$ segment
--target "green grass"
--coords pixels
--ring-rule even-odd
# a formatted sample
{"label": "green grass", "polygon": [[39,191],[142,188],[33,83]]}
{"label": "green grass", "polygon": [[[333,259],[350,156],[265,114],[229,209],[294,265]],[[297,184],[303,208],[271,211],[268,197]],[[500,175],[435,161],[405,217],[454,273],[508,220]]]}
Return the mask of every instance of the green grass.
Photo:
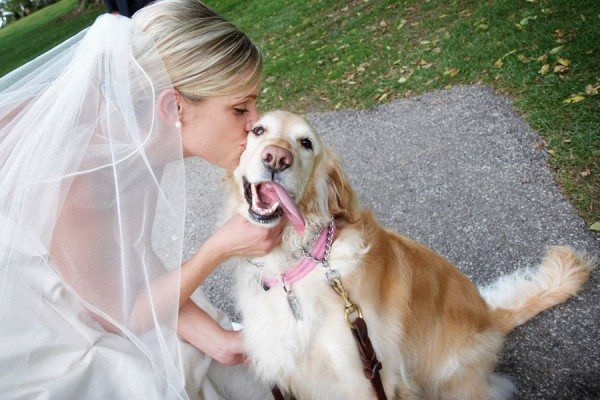
{"label": "green grass", "polygon": [[0,30],[0,76],[4,75],[23,64],[42,54],[49,49],[72,36],[91,24],[94,20],[105,9],[93,8],[77,14],[71,12],[77,7],[77,0],[62,0],[56,3],[39,10],[26,17],[12,23]]}
{"label": "green grass", "polygon": [[[461,84],[485,84],[512,98],[515,106],[542,136],[558,183],[589,225],[600,220],[600,95],[595,94],[600,87],[600,2],[596,0],[350,0],[206,0],[209,4],[237,24],[259,43],[265,55],[265,76],[260,103],[263,110],[282,108],[297,112],[368,108],[383,103]],[[84,17],[69,18],[62,29],[82,21],[74,31],[93,21]],[[16,23],[0,31],[0,50],[5,50],[5,32],[17,27]],[[45,39],[50,30],[47,24],[37,36]],[[62,0],[56,6],[66,7],[75,0]],[[24,25],[35,14],[17,22]],[[11,43],[30,42],[19,37]],[[1,51],[4,68],[5,53]]]}
{"label": "green grass", "polygon": [[[438,1],[434,0],[274,1],[250,1],[214,0],[209,3],[233,20],[261,45],[266,57],[265,79],[261,99],[262,109],[283,108],[298,112],[371,107],[382,103],[460,84],[485,84],[510,97],[532,126],[542,134],[558,183],[589,225],[600,220],[600,96],[595,94],[600,87],[600,3],[596,0],[498,0],[478,1],[462,0]],[[573,95],[581,95],[580,102],[564,102]],[[550,70],[540,74],[542,68]]]}

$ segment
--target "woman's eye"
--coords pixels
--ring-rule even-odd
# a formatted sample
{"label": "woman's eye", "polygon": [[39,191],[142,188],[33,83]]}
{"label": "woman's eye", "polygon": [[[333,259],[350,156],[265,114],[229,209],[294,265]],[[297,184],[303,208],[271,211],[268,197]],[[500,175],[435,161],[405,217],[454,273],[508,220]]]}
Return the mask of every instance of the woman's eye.
{"label": "woman's eye", "polygon": [[260,126],[253,128],[252,132],[257,136],[259,136],[263,134],[264,132],[264,128]]}
{"label": "woman's eye", "polygon": [[237,114],[242,115],[250,111],[246,108],[234,108],[234,110]]}
{"label": "woman's eye", "polygon": [[303,138],[305,139],[301,139],[300,143],[303,147],[307,149],[311,149],[313,148],[311,140],[307,138]]}

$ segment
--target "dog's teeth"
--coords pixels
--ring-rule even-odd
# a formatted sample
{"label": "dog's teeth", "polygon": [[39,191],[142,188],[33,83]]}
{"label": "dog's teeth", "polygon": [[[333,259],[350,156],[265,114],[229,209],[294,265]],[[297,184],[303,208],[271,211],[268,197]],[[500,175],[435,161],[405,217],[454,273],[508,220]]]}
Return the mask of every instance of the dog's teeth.
{"label": "dog's teeth", "polygon": [[277,202],[273,204],[268,208],[262,208],[255,205],[253,205],[253,211],[261,215],[268,216],[273,215],[277,209],[279,205],[279,203]]}
{"label": "dog's teeth", "polygon": [[255,212],[256,211],[260,209],[260,207],[258,207],[258,197],[259,199],[257,187],[255,184],[251,184],[252,198],[252,208]]}
{"label": "dog's teeth", "polygon": [[267,208],[262,208],[259,204],[259,196],[258,192],[257,185],[251,183],[252,201],[252,210],[258,214],[266,216],[273,215],[279,206],[279,201],[272,204]]}
{"label": "dog's teeth", "polygon": [[269,208],[264,210],[265,212],[264,216],[265,215],[270,215],[274,214],[277,209],[279,205],[279,202],[274,202]]}

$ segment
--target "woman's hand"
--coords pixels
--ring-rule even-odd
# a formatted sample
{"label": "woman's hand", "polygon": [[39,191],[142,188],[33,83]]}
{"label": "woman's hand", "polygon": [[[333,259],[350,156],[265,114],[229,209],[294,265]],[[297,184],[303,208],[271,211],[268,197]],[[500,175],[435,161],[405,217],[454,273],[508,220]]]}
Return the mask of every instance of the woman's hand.
{"label": "woman's hand", "polygon": [[203,243],[198,252],[182,265],[180,280],[180,306],[189,300],[191,295],[214,269],[232,257],[255,257],[265,255],[281,241],[281,235],[285,222],[283,221],[274,227],[265,227],[252,224],[240,215],[236,215],[227,222],[216,232]]}
{"label": "woman's hand", "polygon": [[189,300],[180,308],[178,326],[178,333],[182,338],[220,363],[227,365],[234,365],[241,364],[246,362],[246,358],[243,352],[243,342],[241,332],[237,331],[228,331],[224,329],[203,310],[196,305],[193,301]]}
{"label": "woman's hand", "polygon": [[209,239],[212,245],[216,249],[220,249],[221,254],[226,258],[235,257],[258,257],[266,255],[276,246],[281,242],[281,234],[286,221],[282,219],[280,223],[273,227],[266,227],[251,223],[245,218],[240,215],[236,215],[228,221]]}
{"label": "woman's hand", "polygon": [[226,365],[234,365],[246,363],[246,357],[243,351],[243,341],[241,331],[232,331],[222,330],[222,334],[220,336],[222,340],[221,343],[216,343],[207,352],[211,357],[220,363]]}

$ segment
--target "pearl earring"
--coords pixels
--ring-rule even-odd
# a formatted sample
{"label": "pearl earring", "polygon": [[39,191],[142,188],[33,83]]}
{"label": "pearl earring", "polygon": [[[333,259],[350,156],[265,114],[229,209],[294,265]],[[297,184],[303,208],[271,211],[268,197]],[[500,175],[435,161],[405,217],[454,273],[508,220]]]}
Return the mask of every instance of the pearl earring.
{"label": "pearl earring", "polygon": [[180,122],[179,120],[175,122],[174,126],[179,129],[183,128],[182,127],[182,125],[181,120]]}

